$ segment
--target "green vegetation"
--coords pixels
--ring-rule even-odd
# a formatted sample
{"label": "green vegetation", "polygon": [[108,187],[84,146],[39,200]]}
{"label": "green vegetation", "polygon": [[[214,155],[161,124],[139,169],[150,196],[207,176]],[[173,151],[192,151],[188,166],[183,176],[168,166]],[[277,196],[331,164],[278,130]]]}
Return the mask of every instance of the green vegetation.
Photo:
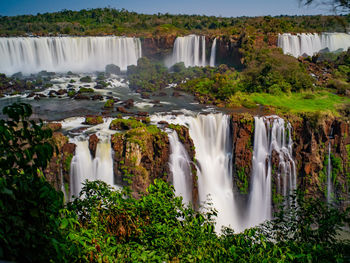
{"label": "green vegetation", "polygon": [[104,105],[104,108],[112,108],[114,104],[114,100],[112,99],[108,99]]}
{"label": "green vegetation", "polygon": [[90,125],[95,125],[103,123],[103,117],[101,116],[89,116],[85,118],[85,122],[83,123]]}
{"label": "green vegetation", "polygon": [[110,8],[105,8],[101,9],[96,9],[76,11],[64,10],[60,12],[31,15],[26,15],[10,17],[0,17],[0,36],[23,35],[29,32],[38,35],[59,34],[82,35],[102,35],[106,34],[125,35],[133,35],[137,34],[142,36],[172,34],[184,34],[200,32],[224,35],[237,35],[241,32],[245,32],[249,28],[256,28],[257,31],[264,34],[273,32],[277,33],[286,32],[306,32],[343,31],[346,24],[350,20],[349,16],[283,16],[273,17],[269,16],[261,17],[242,17],[236,18],[193,15],[183,15],[157,14],[153,15],[139,14],[122,9],[118,10]]}
{"label": "green vegetation", "polygon": [[81,93],[93,93],[94,91],[95,90],[91,88],[81,87],[80,88],[78,92]]}
{"label": "green vegetation", "polygon": [[257,103],[263,105],[267,105],[272,106],[277,108],[283,112],[302,113],[309,112],[313,113],[322,111],[323,112],[330,112],[337,115],[337,107],[345,103],[350,102],[349,98],[339,96],[326,91],[321,91],[319,92],[314,92],[314,97],[310,99],[308,96],[309,93],[295,93],[275,95],[271,94],[261,93],[253,93],[248,95],[243,98],[251,103]]}
{"label": "green vegetation", "polygon": [[83,82],[88,83],[92,82],[92,80],[90,76],[87,76],[80,78],[80,81]]}
{"label": "green vegetation", "polygon": [[111,123],[109,128],[113,130],[128,130],[137,128],[141,127],[145,127],[146,125],[137,120],[132,118],[127,119],[117,118],[119,119],[114,119]]}

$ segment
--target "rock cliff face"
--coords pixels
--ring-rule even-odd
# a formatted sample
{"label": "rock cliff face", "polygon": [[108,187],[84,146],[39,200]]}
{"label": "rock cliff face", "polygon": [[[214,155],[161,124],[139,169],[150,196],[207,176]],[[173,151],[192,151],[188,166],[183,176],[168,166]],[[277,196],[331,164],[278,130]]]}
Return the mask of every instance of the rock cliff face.
{"label": "rock cliff face", "polygon": [[164,58],[172,53],[173,46],[176,38],[176,35],[167,35],[165,36],[159,36],[155,37],[145,38],[142,41],[142,52],[143,56],[150,58],[159,60],[163,60]]}
{"label": "rock cliff face", "polygon": [[233,151],[233,170],[235,175],[234,178],[235,184],[241,193],[248,193],[248,185],[250,181],[250,178],[252,166],[253,149],[254,131],[254,119],[252,115],[248,114],[235,114],[231,116],[232,126],[232,134],[234,148]]}
{"label": "rock cliff face", "polygon": [[[348,122],[336,117],[328,116],[320,116],[316,117],[311,115],[299,117],[289,115],[283,117],[290,122],[292,126],[293,152],[297,170],[297,182],[298,188],[305,190],[308,195],[317,198],[325,200],[327,195],[327,178],[328,156],[328,148],[330,142],[331,148],[330,160],[331,158],[332,183],[336,198],[341,201],[349,200],[350,159],[350,127]],[[250,181],[252,158],[252,154],[254,139],[254,121],[253,116],[246,114],[233,114],[232,119],[234,150],[233,154],[234,180],[238,188],[244,193],[246,188],[244,184]],[[279,159],[275,152],[272,152],[272,165],[278,167]]]}
{"label": "rock cliff face", "polygon": [[70,177],[69,175],[70,171],[70,164],[74,154],[76,145],[68,142],[68,138],[58,131],[61,129],[61,125],[58,123],[47,124],[47,127],[53,130],[52,144],[57,146],[57,152],[55,151],[47,167],[44,172],[44,174],[47,179],[54,187],[58,191],[62,190],[62,186],[69,185]]}
{"label": "rock cliff face", "polygon": [[168,168],[169,151],[169,142],[167,134],[163,132],[153,125],[148,127],[140,127],[126,131],[125,133],[117,133],[112,136],[111,140],[114,153],[114,173],[118,184],[124,185],[128,182],[131,187],[132,193],[134,197],[139,197],[140,193],[143,193],[149,185],[156,178],[161,178],[168,181],[169,167]]}
{"label": "rock cliff face", "polygon": [[294,152],[298,170],[298,182],[301,188],[305,190],[311,196],[318,198],[325,198],[327,191],[327,186],[328,149],[330,143],[330,152],[332,179],[333,189],[338,200],[344,200],[348,199],[349,192],[350,158],[350,132],[349,122],[330,116],[325,116],[316,121],[313,117],[306,117],[298,119],[293,119],[290,121],[293,127]]}

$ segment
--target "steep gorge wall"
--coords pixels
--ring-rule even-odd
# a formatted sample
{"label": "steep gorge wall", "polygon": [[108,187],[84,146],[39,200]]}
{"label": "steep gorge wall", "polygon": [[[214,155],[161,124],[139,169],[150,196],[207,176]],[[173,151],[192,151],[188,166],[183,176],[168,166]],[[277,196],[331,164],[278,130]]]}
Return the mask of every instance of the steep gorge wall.
{"label": "steep gorge wall", "polygon": [[[327,195],[327,176],[328,154],[328,145],[330,141],[331,147],[332,180],[336,198],[342,202],[349,200],[350,168],[350,127],[349,122],[332,116],[324,116],[317,118],[314,116],[308,116],[298,117],[289,115],[284,117],[292,124],[293,154],[297,168],[297,182],[298,188],[305,190],[307,195],[323,200],[325,200]],[[253,116],[249,114],[232,114],[233,142],[235,146],[233,155],[234,173],[234,180],[239,189],[246,191],[244,184],[250,181],[252,163],[254,138],[254,123]],[[273,167],[279,167],[278,158],[272,151],[272,163]],[[273,170],[272,175],[274,179],[276,175]]]}

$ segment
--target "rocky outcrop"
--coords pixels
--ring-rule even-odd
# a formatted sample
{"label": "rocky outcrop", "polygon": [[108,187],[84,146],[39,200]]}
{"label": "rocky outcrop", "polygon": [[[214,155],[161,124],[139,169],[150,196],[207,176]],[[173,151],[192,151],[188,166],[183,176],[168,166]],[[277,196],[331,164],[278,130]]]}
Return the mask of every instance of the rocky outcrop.
{"label": "rocky outcrop", "polygon": [[143,56],[145,56],[149,58],[160,60],[164,59],[167,55],[171,54],[176,37],[176,35],[172,35],[158,36],[148,38],[144,38],[142,42],[142,52]]}
{"label": "rocky outcrop", "polygon": [[[56,190],[61,191],[63,186],[69,185],[70,176],[69,178],[71,160],[72,160],[75,150],[76,145],[68,142],[68,138],[60,132],[54,132],[50,142],[56,147],[56,151],[54,151],[53,155],[47,167],[44,172],[45,177],[51,185],[53,185]],[[52,126],[57,128],[57,125],[48,125],[48,127]]]}
{"label": "rocky outcrop", "polygon": [[89,149],[92,157],[95,158],[96,153],[97,145],[99,141],[99,139],[96,134],[93,134],[89,136]]}
{"label": "rocky outcrop", "polygon": [[234,177],[235,183],[240,191],[240,192],[245,194],[248,193],[248,185],[249,185],[252,166],[253,149],[254,129],[254,119],[252,115],[245,113],[241,114],[235,114],[231,116],[232,126],[232,136],[234,148],[233,151],[233,163]]}
{"label": "rocky outcrop", "polygon": [[129,130],[124,133],[116,133],[111,139],[113,149],[115,153],[114,156],[114,173],[118,184],[124,185],[128,184],[131,188],[133,197],[139,197],[141,193],[144,193],[147,187],[152,183],[155,178],[160,178],[169,182],[169,169],[168,165],[169,153],[169,142],[167,134],[163,132],[155,126],[151,125],[152,126],[134,128]]}

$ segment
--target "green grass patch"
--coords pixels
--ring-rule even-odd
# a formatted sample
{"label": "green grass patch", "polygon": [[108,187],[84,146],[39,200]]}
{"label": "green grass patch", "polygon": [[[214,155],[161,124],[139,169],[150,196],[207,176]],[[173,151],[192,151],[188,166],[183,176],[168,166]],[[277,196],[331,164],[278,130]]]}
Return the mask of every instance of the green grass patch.
{"label": "green grass patch", "polygon": [[307,112],[332,112],[333,114],[337,114],[337,109],[341,106],[346,103],[350,103],[350,99],[348,98],[339,96],[326,91],[319,91],[321,92],[309,93],[295,93],[274,95],[270,94],[262,93],[256,93],[250,94],[250,100],[254,102],[262,105],[266,105],[275,107],[283,111],[296,113]]}

